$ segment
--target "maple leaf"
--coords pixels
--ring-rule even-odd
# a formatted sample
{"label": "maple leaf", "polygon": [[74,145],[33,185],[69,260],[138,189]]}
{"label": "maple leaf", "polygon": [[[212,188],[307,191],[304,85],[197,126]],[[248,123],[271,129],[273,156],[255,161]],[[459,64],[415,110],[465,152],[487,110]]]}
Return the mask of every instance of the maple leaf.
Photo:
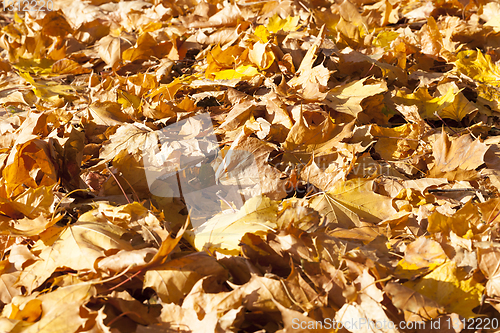
{"label": "maple leaf", "polygon": [[337,183],[333,189],[325,193],[311,199],[311,206],[325,216],[329,222],[339,226],[351,227],[354,225],[360,225],[361,219],[367,221],[377,222],[389,217],[396,212],[392,205],[392,199],[373,192],[373,182],[362,179],[353,180]]}
{"label": "maple leaf", "polygon": [[31,291],[43,283],[57,268],[66,267],[79,271],[95,271],[94,264],[96,259],[104,255],[104,251],[111,249],[132,249],[130,244],[120,239],[126,230],[110,224],[106,224],[86,222],[80,222],[61,230],[50,230],[57,233],[47,235],[48,239],[44,239],[38,242],[39,259],[22,272],[22,277],[19,283]]}
{"label": "maple leaf", "polygon": [[485,287],[472,277],[467,279],[462,279],[457,276],[456,264],[449,260],[422,278],[418,280],[410,282],[406,282],[404,285],[435,301],[451,313],[457,313],[466,318],[471,318],[477,315],[471,310],[480,304],[481,295]]}
{"label": "maple leaf", "polygon": [[451,229],[455,234],[459,236],[463,236],[471,232],[471,228],[475,225],[479,223],[480,218],[477,210],[470,201],[469,201],[452,216],[451,217],[443,215],[438,212],[433,213],[429,218],[428,231],[432,233],[440,232],[445,233],[449,233]]}
{"label": "maple leaf", "polygon": [[395,273],[398,277],[411,280],[432,270],[446,261],[447,257],[441,246],[435,241],[422,237],[421,237],[408,245],[405,252],[405,257],[399,261],[395,271]]}
{"label": "maple leaf", "polygon": [[276,14],[270,18],[268,23],[266,27],[270,32],[275,33],[279,31],[279,30],[288,31],[292,31],[296,30],[301,27],[298,24],[300,17],[296,16],[297,17],[290,17],[290,16],[284,19],[283,19],[277,14]]}
{"label": "maple leaf", "polygon": [[433,319],[445,312],[444,308],[435,301],[426,297],[403,285],[391,282],[384,287],[385,292],[391,296],[393,304],[398,308],[418,315],[423,320],[428,320]]}
{"label": "maple leaf", "polygon": [[148,270],[145,275],[144,282],[144,288],[149,287],[155,290],[163,302],[178,304],[186,296],[197,281],[206,276],[216,276],[223,282],[227,277],[227,272],[215,259],[202,252],[169,261],[164,264]]}
{"label": "maple leaf", "polygon": [[489,55],[483,55],[481,51],[468,50],[462,51],[457,54],[457,59],[455,62],[456,69],[458,72],[467,76],[476,82],[478,90],[478,94],[480,101],[498,111],[500,110],[497,100],[499,94],[498,90],[500,85],[498,83],[500,75],[500,70],[497,65],[493,63]]}
{"label": "maple leaf", "polygon": [[365,98],[387,91],[387,87],[385,82],[379,82],[377,83],[364,85],[367,78],[351,82],[332,89],[328,92],[325,101],[326,104],[337,111],[345,113],[355,117],[362,111],[361,102]]}
{"label": "maple leaf", "polygon": [[490,246],[486,247],[482,246],[478,247],[478,251],[479,267],[488,279],[486,286],[486,291],[488,295],[493,296],[498,296],[500,292],[498,284],[499,275],[498,269],[498,265],[496,264],[499,253],[497,244],[487,244]]}
{"label": "maple leaf", "polygon": [[413,94],[407,94],[403,91],[398,91],[394,99],[399,103],[409,106],[415,105],[419,108],[419,112],[423,119],[438,119],[438,117],[448,118],[460,121],[469,114],[477,110],[477,107],[466,99],[464,95],[459,91],[456,85],[453,83],[440,85],[438,91],[440,95],[433,98],[428,92],[427,89],[417,89]]}
{"label": "maple leaf", "polygon": [[225,253],[235,254],[239,252],[239,243],[244,234],[248,232],[252,232],[265,231],[276,226],[275,222],[277,211],[277,205],[268,198],[264,197],[254,197],[245,203],[241,210],[236,212],[225,212],[218,215],[208,221],[196,229],[190,239],[193,244],[200,250],[206,248],[212,251],[216,250]]}
{"label": "maple leaf", "polygon": [[486,145],[477,140],[473,141],[469,134],[464,135],[451,142],[445,131],[443,131],[441,135],[434,145],[433,154],[435,158],[435,171],[445,172],[454,170],[458,168],[465,170],[473,170],[483,164],[483,157],[487,149]]}
{"label": "maple leaf", "polygon": [[[55,291],[39,295],[33,299],[24,299],[25,303],[22,297],[18,297],[14,302],[10,303],[10,308],[5,312],[12,312],[7,317],[23,319],[12,329],[24,332],[64,332],[76,330],[87,321],[79,316],[80,307],[86,303],[96,292],[94,287],[89,283],[81,283],[59,288]],[[22,313],[15,313],[22,303],[25,305]]]}
{"label": "maple leaf", "polygon": [[500,76],[498,42],[500,7],[497,2],[429,1],[299,1],[235,2],[178,0],[162,2],[92,0],[85,2],[54,1],[49,8],[27,10],[5,1],[0,41],[0,226],[0,332],[108,332],[185,331],[202,332],[265,331],[330,332],[327,322],[378,323],[360,328],[344,327],[349,332],[400,332],[400,328],[377,325],[392,322],[439,324],[444,332],[464,330],[465,318],[499,318],[498,253],[500,198],[499,80]]}

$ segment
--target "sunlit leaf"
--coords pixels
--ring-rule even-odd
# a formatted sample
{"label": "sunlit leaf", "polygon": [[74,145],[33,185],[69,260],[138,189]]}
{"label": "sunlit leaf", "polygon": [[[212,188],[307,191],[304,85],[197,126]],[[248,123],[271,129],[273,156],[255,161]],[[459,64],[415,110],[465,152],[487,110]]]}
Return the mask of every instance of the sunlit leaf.
{"label": "sunlit leaf", "polygon": [[408,245],[405,252],[405,257],[399,261],[395,271],[395,273],[399,278],[412,280],[421,275],[429,272],[445,262],[448,257],[442,248],[437,242],[427,238],[421,237]]}
{"label": "sunlit leaf", "polygon": [[483,55],[481,51],[467,50],[458,53],[455,65],[458,72],[469,77],[476,82],[477,86],[478,94],[480,101],[493,108],[497,111],[500,111],[498,100],[500,95],[500,68],[493,62],[488,54]]}
{"label": "sunlit leaf", "polygon": [[435,301],[446,309],[449,313],[457,313],[466,318],[472,318],[478,316],[471,310],[480,305],[481,298],[484,286],[477,281],[473,277],[465,279],[459,277],[455,263],[449,260],[448,262],[440,266],[419,280],[404,283],[404,285],[418,292],[424,296]]}
{"label": "sunlit leaf", "polygon": [[345,113],[355,117],[363,111],[360,102],[367,97],[387,91],[387,87],[384,81],[373,84],[364,85],[367,78],[351,82],[347,84],[336,87],[328,91],[325,101],[326,104],[337,111]]}
{"label": "sunlit leaf", "polygon": [[245,204],[239,211],[231,212],[226,211],[214,217],[201,226],[196,229],[190,237],[190,240],[198,250],[207,249],[211,251],[218,251],[222,253],[236,254],[240,252],[239,242],[246,232],[264,232],[276,226],[277,204],[271,200],[265,197],[255,197],[245,203]]}
{"label": "sunlit leaf", "polygon": [[299,21],[300,17],[297,16],[293,17],[290,16],[285,19],[283,19],[277,14],[274,15],[274,16],[269,19],[269,22],[266,27],[270,32],[275,33],[279,31],[279,30],[288,31],[293,31],[297,30],[300,26],[298,26]]}
{"label": "sunlit leaf", "polygon": [[354,179],[343,182],[338,182],[333,189],[323,194],[314,197],[311,201],[311,207],[317,210],[331,223],[340,227],[348,227],[359,226],[361,220],[373,222],[378,222],[385,219],[396,213],[396,211],[392,206],[392,199],[373,192],[373,182],[362,179]]}
{"label": "sunlit leaf", "polygon": [[28,267],[23,271],[19,284],[24,286],[29,290],[33,290],[42,284],[58,268],[66,267],[78,271],[90,272],[95,270],[94,265],[97,258],[104,256],[105,251],[112,249],[120,250],[123,249],[132,249],[131,245],[120,237],[127,231],[111,224],[84,222],[78,222],[73,225],[57,230],[58,234],[50,239],[43,239],[39,241],[39,245],[41,252],[39,255],[40,259]]}

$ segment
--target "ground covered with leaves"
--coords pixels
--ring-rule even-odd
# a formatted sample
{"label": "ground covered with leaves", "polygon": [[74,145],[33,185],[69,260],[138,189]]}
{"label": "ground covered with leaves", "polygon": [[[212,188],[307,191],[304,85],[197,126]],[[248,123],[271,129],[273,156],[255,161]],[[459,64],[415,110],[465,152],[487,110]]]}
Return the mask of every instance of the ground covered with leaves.
{"label": "ground covered with leaves", "polygon": [[500,70],[500,4],[495,1],[440,0],[428,1],[363,0],[207,1],[186,0],[156,1],[56,0],[30,12],[4,10],[1,15],[0,111],[0,332],[474,332],[500,331]]}

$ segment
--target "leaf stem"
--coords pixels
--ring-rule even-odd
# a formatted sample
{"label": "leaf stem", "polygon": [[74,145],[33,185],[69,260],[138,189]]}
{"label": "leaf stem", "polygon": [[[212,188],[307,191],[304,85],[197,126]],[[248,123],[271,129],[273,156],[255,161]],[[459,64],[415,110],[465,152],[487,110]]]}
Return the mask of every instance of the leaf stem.
{"label": "leaf stem", "polygon": [[114,174],[110,169],[106,162],[105,166],[108,171],[114,179],[118,185],[126,199],[129,204],[131,203],[123,188],[117,178]]}
{"label": "leaf stem", "polygon": [[129,277],[125,280],[120,283],[109,289],[107,290],[110,291],[111,291],[121,286],[129,281],[138,275],[143,271],[141,270],[138,271],[131,276]]}
{"label": "leaf stem", "polygon": [[437,112],[438,111],[434,112],[434,115],[440,119],[446,127],[450,129],[455,135],[458,135],[458,133],[445,122]]}

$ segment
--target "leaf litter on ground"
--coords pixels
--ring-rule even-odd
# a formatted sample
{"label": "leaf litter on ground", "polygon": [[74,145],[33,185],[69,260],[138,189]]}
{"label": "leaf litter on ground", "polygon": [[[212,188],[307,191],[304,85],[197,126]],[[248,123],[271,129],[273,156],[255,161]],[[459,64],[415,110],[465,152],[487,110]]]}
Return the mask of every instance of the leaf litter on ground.
{"label": "leaf litter on ground", "polygon": [[333,332],[335,323],[362,323],[337,330],[346,332],[499,332],[500,315],[499,261],[500,257],[500,83],[500,7],[496,1],[332,0],[278,1],[78,1],[54,0],[46,10],[16,11],[6,3],[0,19],[0,172],[0,332]]}

